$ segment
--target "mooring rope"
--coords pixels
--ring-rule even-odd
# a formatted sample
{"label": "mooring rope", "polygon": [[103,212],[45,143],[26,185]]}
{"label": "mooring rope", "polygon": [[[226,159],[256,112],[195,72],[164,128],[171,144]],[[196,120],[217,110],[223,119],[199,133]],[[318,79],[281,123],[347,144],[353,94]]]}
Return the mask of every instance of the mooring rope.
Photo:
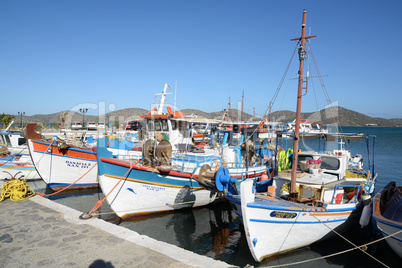
{"label": "mooring rope", "polygon": [[[343,254],[357,249],[361,249],[365,248],[370,245],[378,242],[388,238],[396,235],[402,232],[402,230],[399,230],[399,231],[371,242],[367,243],[357,247],[342,251],[324,256],[307,260],[285,264],[271,266],[267,266],[272,268],[277,267],[282,267],[296,265],[309,262],[327,258]],[[380,262],[380,263],[386,267],[390,267],[386,265]]]}
{"label": "mooring rope", "polygon": [[129,170],[125,173],[123,177],[121,177],[117,183],[105,196],[102,200],[97,201],[97,202],[91,211],[87,213],[83,213],[80,217],[80,219],[88,219],[92,216],[90,215],[101,206],[105,200],[110,194],[118,185],[122,180],[126,178],[135,165],[141,160],[139,158],[134,164],[130,166]]}

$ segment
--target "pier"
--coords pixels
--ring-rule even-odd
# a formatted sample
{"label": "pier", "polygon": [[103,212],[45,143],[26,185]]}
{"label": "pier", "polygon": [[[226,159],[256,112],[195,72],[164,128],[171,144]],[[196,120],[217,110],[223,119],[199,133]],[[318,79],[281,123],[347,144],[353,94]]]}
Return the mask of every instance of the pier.
{"label": "pier", "polygon": [[56,267],[125,267],[230,267],[227,263],[193,253],[173,245],[153,239],[130,230],[94,217],[85,221],[78,218],[83,213],[39,196],[35,196],[24,201],[14,202],[8,199],[0,203],[0,267],[37,267],[41,266]]}

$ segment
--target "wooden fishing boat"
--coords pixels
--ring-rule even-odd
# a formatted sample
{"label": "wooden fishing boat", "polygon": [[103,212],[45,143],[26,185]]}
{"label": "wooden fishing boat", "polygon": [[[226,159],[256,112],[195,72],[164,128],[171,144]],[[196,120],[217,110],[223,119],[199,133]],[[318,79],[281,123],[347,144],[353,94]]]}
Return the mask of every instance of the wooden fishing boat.
{"label": "wooden fishing boat", "polygon": [[41,178],[36,170],[35,166],[33,165],[32,160],[29,154],[14,154],[12,155],[0,156],[0,180],[5,179],[11,179],[15,178],[17,179],[32,180],[41,179]]}
{"label": "wooden fishing boat", "polygon": [[402,257],[402,186],[397,187],[395,182],[391,181],[375,196],[373,204],[373,219],[383,236],[390,236],[386,240],[390,247],[396,252],[401,259]]}
{"label": "wooden fishing boat", "polygon": [[64,143],[58,143],[52,140],[45,140],[41,138],[41,128],[36,124],[27,124],[26,128],[27,132],[28,146],[32,160],[40,176],[51,189],[58,190],[75,183],[70,189],[85,189],[98,187],[96,161],[96,152],[90,148],[86,148],[81,146],[71,146]]}
{"label": "wooden fishing boat", "polygon": [[[335,231],[339,233],[344,231],[354,224],[358,222],[363,206],[370,202],[376,175],[372,165],[370,171],[365,171],[363,176],[353,173],[348,164],[349,155],[340,153],[332,154],[313,152],[299,152],[299,136],[302,92],[307,86],[307,81],[304,81],[303,68],[305,56],[306,40],[314,36],[305,36],[306,22],[306,10],[303,11],[302,37],[294,39],[299,41],[299,80],[297,96],[297,106],[293,150],[286,151],[291,169],[287,170],[288,166],[286,160],[282,168],[272,180],[272,185],[265,191],[259,192],[258,187],[253,180],[248,179],[241,182],[240,187],[240,195],[231,192],[229,187],[225,191],[225,196],[234,206],[238,213],[242,218],[249,249],[255,260],[259,262],[267,257],[300,248],[335,235]],[[226,178],[221,182],[224,186],[229,185],[230,179]],[[221,180],[224,177],[216,177]]]}
{"label": "wooden fishing boat", "polygon": [[[36,124],[26,124],[27,135],[29,151],[34,165],[40,176],[52,190],[58,190],[69,186],[70,190],[95,188],[98,187],[97,162],[96,143],[92,146],[87,145],[87,143],[81,139],[77,139],[73,136],[66,139],[64,137],[56,136],[50,140],[46,140],[41,136],[42,132],[41,127]],[[128,147],[129,145],[133,146],[134,143],[124,140],[121,142],[113,142],[113,146],[108,146],[114,157],[119,158],[128,158],[137,159],[141,157],[141,152],[135,151]]]}

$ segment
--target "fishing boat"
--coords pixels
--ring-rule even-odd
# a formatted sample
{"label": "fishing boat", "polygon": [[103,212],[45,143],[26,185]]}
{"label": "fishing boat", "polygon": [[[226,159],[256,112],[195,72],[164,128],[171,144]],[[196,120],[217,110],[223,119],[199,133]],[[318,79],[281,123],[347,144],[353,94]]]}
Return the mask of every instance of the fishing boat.
{"label": "fishing boat", "polygon": [[[142,160],[132,160],[114,159],[105,147],[106,141],[98,140],[98,167],[99,183],[107,198],[108,203],[118,216],[122,218],[136,217],[142,214],[148,214],[185,208],[192,208],[207,205],[215,201],[218,197],[214,182],[218,172],[223,167],[234,177],[250,177],[257,178],[267,171],[267,165],[264,161],[265,150],[260,148],[257,129],[252,127],[248,124],[246,129],[244,122],[230,122],[232,129],[212,129],[210,143],[200,148],[196,147],[192,142],[191,125],[202,122],[199,118],[187,117],[181,112],[174,111],[168,106],[166,107],[167,113],[163,111],[164,100],[160,105],[154,108],[146,115],[141,117],[144,121],[142,155]],[[163,101],[167,87],[166,84],[161,97]]]}
{"label": "fishing boat", "polygon": [[388,244],[395,252],[402,259],[402,186],[397,187],[395,182],[391,181],[375,196],[373,204],[373,219],[383,236],[391,236],[385,240]]}
{"label": "fishing boat", "polygon": [[0,155],[0,180],[4,179],[5,180],[16,179],[33,180],[40,179],[40,177],[36,170],[35,166],[33,165],[32,160],[29,154],[15,154],[11,155]]}
{"label": "fishing boat", "polygon": [[[235,209],[242,218],[249,249],[254,259],[259,262],[270,256],[297,249],[328,238],[346,230],[354,224],[358,222],[363,206],[370,202],[374,184],[377,176],[374,172],[374,163],[367,172],[354,172],[348,165],[349,155],[341,153],[321,153],[313,151],[299,152],[299,137],[302,91],[307,85],[307,81],[304,81],[303,69],[305,56],[306,40],[314,36],[305,36],[307,10],[303,10],[302,33],[301,38],[291,39],[299,41],[299,70],[296,119],[295,126],[295,136],[292,150],[287,150],[285,154],[286,158],[283,164],[279,158],[279,165],[283,166],[272,179],[272,184],[264,190],[258,190],[255,181],[250,179],[243,180],[240,185],[240,195],[230,192],[230,188],[225,189],[225,197],[233,204]],[[226,187],[225,181],[230,181],[226,177],[222,183]]]}
{"label": "fishing boat", "polygon": [[[98,187],[97,168],[96,143],[93,143],[93,138],[89,139],[84,139],[83,135],[72,135],[68,136],[58,135],[49,140],[43,138],[41,125],[36,124],[27,124],[26,128],[29,152],[35,167],[40,176],[51,189],[56,191],[67,187],[71,190],[96,188]],[[123,140],[119,142],[113,139],[108,147],[114,157],[119,158],[140,158],[141,152],[133,150],[134,142]]]}
{"label": "fishing boat", "polygon": [[26,127],[29,152],[36,169],[41,177],[52,190],[58,190],[70,185],[70,189],[85,189],[98,187],[96,161],[96,152],[90,148],[84,147],[81,141],[73,140],[70,142],[64,141],[57,137],[53,140],[46,140],[41,137],[42,130],[39,125],[30,123]]}
{"label": "fishing boat", "polygon": [[[299,136],[320,135],[328,133],[328,132],[327,128],[326,130],[323,125],[317,122],[311,122],[307,119],[300,119],[299,132]],[[289,137],[290,138],[294,137],[295,133],[295,130],[296,120],[292,122],[287,123],[287,127],[286,132],[283,136]]]}
{"label": "fishing boat", "polygon": [[9,154],[29,154],[27,147],[26,139],[23,137],[22,132],[17,131],[17,132],[13,131],[9,131],[5,130],[7,131],[0,132],[0,146],[7,148]]}

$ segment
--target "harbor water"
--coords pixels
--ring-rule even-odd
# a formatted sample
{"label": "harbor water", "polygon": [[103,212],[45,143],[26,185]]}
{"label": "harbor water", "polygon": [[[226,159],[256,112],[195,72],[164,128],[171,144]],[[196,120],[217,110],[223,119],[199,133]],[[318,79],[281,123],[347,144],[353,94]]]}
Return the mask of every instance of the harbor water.
{"label": "harbor water", "polygon": [[[337,253],[351,249],[356,245],[366,244],[381,238],[371,224],[364,228],[357,226],[342,235],[291,252],[268,258],[261,263],[256,263],[250,254],[245,236],[241,219],[231,210],[230,204],[223,202],[202,208],[177,211],[129,220],[121,221],[111,210],[106,201],[97,212],[100,218],[161,241],[176,245],[187,250],[216,259],[222,260],[230,265],[242,267],[252,265],[256,267],[277,266],[285,265],[289,263],[298,263],[304,267],[383,267],[383,263],[390,267],[399,267],[401,261],[384,240],[370,245],[364,252],[357,249],[343,254],[336,255]],[[346,142],[345,148],[350,149],[353,155],[358,153],[363,156],[365,168],[374,164],[375,172],[379,174],[376,183],[376,193],[390,181],[396,181],[398,185],[402,185],[402,179],[397,172],[399,165],[398,160],[402,159],[400,155],[402,148],[402,128],[374,127],[344,127],[343,132],[348,133],[364,133],[376,136],[375,143],[375,163],[368,163],[367,149],[365,141],[356,141]],[[100,189],[88,191],[72,191],[49,197],[56,202],[83,212],[89,212],[104,196]],[[28,182],[36,192],[49,193],[53,192],[42,182],[42,180]],[[313,146],[308,141],[300,143],[307,149]],[[313,259],[314,261],[304,263],[300,262]],[[374,153],[370,147],[370,154]]]}

